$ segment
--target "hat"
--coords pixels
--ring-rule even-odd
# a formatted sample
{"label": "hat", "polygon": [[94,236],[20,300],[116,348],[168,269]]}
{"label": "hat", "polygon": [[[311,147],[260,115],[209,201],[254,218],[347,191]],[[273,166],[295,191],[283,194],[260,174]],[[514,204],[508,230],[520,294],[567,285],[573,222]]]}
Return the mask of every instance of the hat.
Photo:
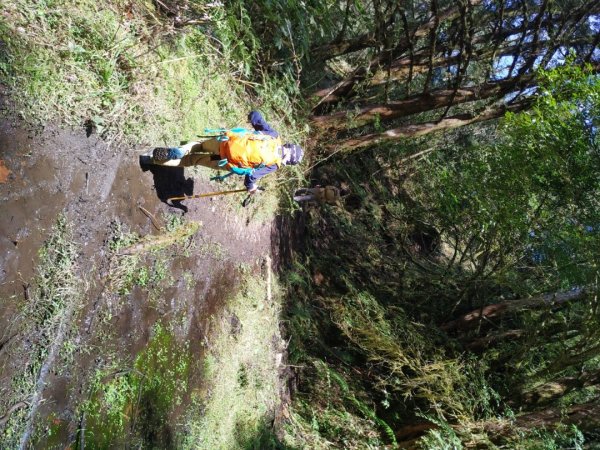
{"label": "hat", "polygon": [[299,145],[286,143],[283,146],[282,164],[287,165],[294,165],[298,164],[302,161],[304,153],[303,149]]}

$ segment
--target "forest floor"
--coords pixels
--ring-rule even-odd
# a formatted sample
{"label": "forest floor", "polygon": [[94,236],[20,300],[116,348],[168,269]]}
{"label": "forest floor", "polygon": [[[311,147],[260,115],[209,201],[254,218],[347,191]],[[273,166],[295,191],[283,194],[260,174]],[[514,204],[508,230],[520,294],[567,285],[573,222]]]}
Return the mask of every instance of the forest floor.
{"label": "forest floor", "polygon": [[[137,158],[149,148],[131,148],[103,140],[83,129],[66,130],[52,125],[33,127],[9,116],[0,121],[0,270],[0,383],[2,443],[23,448],[32,442],[47,448],[71,445],[136,442],[163,448],[184,446],[187,438],[208,447],[228,447],[230,439],[253,441],[273,422],[282,394],[279,374],[283,369],[286,349],[279,330],[280,299],[272,267],[278,268],[283,253],[289,252],[289,241],[280,238],[286,221],[260,209],[260,203],[244,209],[238,206],[244,194],[189,200],[173,208],[165,201],[168,197],[230,189],[210,181],[204,170],[161,167],[141,168]],[[58,276],[51,266],[65,264]],[[9,100],[0,98],[6,116]],[[48,260],[54,250],[58,254],[53,263]],[[238,411],[240,402],[247,411]],[[53,289],[62,295],[51,296]]]}

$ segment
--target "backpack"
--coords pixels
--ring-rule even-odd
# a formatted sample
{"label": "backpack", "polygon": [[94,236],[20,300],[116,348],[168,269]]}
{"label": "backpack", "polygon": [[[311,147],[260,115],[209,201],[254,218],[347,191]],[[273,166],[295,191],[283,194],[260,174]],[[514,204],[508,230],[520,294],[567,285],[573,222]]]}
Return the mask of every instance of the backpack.
{"label": "backpack", "polygon": [[275,164],[280,167],[281,162],[281,158],[279,149],[282,144],[280,138],[274,138],[268,135],[249,133],[239,133],[232,130],[224,133],[225,140],[221,140],[220,147],[220,157],[227,160],[228,165],[230,169],[234,167],[255,169],[260,166],[267,166]]}

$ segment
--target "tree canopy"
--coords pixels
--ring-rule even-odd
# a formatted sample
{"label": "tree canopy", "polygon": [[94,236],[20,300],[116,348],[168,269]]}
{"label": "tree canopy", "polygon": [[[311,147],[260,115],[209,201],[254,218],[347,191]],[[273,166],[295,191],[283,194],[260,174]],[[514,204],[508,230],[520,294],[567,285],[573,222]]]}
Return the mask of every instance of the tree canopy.
{"label": "tree canopy", "polygon": [[[593,20],[600,7],[596,1],[557,2],[553,1],[491,1],[441,2],[434,0],[407,5],[390,2],[374,1],[370,7],[372,15],[366,15],[348,0],[344,24],[339,35],[331,42],[315,46],[311,54],[322,61],[331,72],[329,85],[315,91],[312,121],[314,125],[333,133],[338,132],[341,139],[330,146],[352,149],[453,128],[498,118],[508,111],[519,111],[529,107],[531,94],[537,84],[536,71],[562,65],[571,53],[570,63],[599,63],[597,23]],[[344,62],[342,70],[333,71],[340,59]]]}

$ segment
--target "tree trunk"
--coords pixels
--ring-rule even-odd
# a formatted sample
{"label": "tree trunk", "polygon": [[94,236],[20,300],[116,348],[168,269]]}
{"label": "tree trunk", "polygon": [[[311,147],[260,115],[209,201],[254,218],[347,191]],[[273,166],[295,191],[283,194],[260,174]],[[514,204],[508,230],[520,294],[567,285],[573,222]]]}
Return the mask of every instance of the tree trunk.
{"label": "tree trunk", "polygon": [[[356,93],[355,86],[366,81],[367,88],[403,79],[409,84],[415,74],[427,73],[424,91],[428,91],[434,68],[448,67],[457,87],[469,87],[473,80],[466,76],[466,66],[477,60],[481,66],[491,68],[503,56],[512,57],[513,63],[508,76],[514,75],[513,70],[519,68],[519,75],[530,73],[541,56],[544,64],[548,64],[557,48],[594,48],[595,36],[591,30],[575,32],[582,19],[598,13],[600,6],[596,0],[587,1],[574,11],[565,12],[555,5],[545,1],[533,10],[524,12],[521,3],[498,10],[475,7],[480,6],[481,0],[476,0],[467,4],[453,5],[442,11],[437,11],[436,2],[431,2],[431,13],[416,19],[419,23],[408,23],[403,10],[403,25],[387,31],[396,41],[395,45],[386,45],[386,49],[378,53],[334,87],[320,90],[313,94],[319,101],[313,108],[314,115],[324,114],[340,101],[351,97]],[[386,40],[385,35],[376,40],[374,31],[342,43],[336,42],[313,49],[317,53],[322,53],[330,57],[375,46],[382,46]],[[443,36],[437,31],[445,23]],[[514,36],[521,36],[516,45]],[[490,81],[487,74],[483,81]],[[457,70],[452,75],[451,67]],[[517,66],[518,61],[522,62],[522,66]]]}
{"label": "tree trunk", "polygon": [[362,126],[379,118],[385,121],[455,105],[495,97],[500,97],[517,88],[525,88],[534,76],[523,76],[492,83],[488,83],[475,87],[464,87],[457,90],[444,89],[418,95],[403,100],[377,105],[368,105],[359,109],[357,114],[352,117],[351,121],[348,120],[348,112],[344,111],[324,116],[316,116],[312,118],[312,122],[320,127],[341,129],[345,124],[347,128],[354,128]]}
{"label": "tree trunk", "polygon": [[373,33],[366,33],[355,38],[336,42],[333,42],[315,47],[310,52],[312,58],[316,59],[317,61],[330,59],[339,56],[368,48],[376,47],[379,43],[377,42]]}
{"label": "tree trunk", "polygon": [[[400,38],[394,48],[380,53],[372,58],[370,62],[355,70],[351,76],[337,84],[333,89],[323,89],[312,95],[322,98],[312,109],[317,114],[323,111],[328,103],[336,102],[350,94],[354,86],[369,77],[371,67],[376,67],[394,60],[406,54],[413,45],[415,40],[428,35],[439,23],[454,19],[460,15],[460,8],[454,5],[445,10],[427,18],[425,22],[420,24],[410,33]],[[339,44],[334,43],[312,49],[315,54],[327,54],[329,58],[345,54],[334,50],[355,51],[361,49],[360,42],[364,42],[362,48],[372,47],[372,42],[369,46],[365,44],[373,39],[372,33],[368,33],[348,42],[338,49]],[[473,5],[480,4],[482,0],[472,0]]]}
{"label": "tree trunk", "polygon": [[559,407],[553,408],[549,408],[539,411],[518,416],[514,422],[490,422],[479,424],[475,428],[484,430],[494,442],[500,442],[507,439],[516,438],[524,431],[529,431],[535,429],[541,429],[552,430],[557,428],[560,424],[569,425],[575,425],[582,431],[596,431],[600,426],[600,405],[597,400],[590,403],[575,405],[565,409]]}
{"label": "tree trunk", "polygon": [[516,112],[525,109],[529,106],[529,102],[522,102],[507,106],[502,106],[486,110],[478,114],[474,114],[466,113],[444,118],[440,121],[406,125],[380,133],[374,133],[344,140],[336,141],[328,146],[330,151],[335,150],[351,151],[387,142],[399,141],[405,138],[422,136],[430,133],[447,130],[475,123],[496,119],[501,117],[508,111]]}
{"label": "tree trunk", "polygon": [[518,405],[526,404],[533,405],[540,405],[547,404],[574,390],[592,386],[600,385],[600,369],[589,372],[583,372],[580,376],[574,377],[564,377],[540,385],[530,389],[521,391],[514,399],[514,403]]}
{"label": "tree trunk", "polygon": [[525,331],[520,329],[514,329],[474,339],[464,345],[469,350],[476,353],[481,353],[487,349],[491,346],[499,343],[508,340],[518,339],[525,335]]}
{"label": "tree trunk", "polygon": [[518,299],[486,306],[472,311],[456,319],[441,325],[440,328],[447,333],[457,331],[465,331],[471,329],[476,326],[481,320],[498,318],[507,314],[525,309],[534,309],[561,304],[569,301],[578,300],[585,297],[589,291],[582,289],[577,289],[572,291],[561,292],[523,299]]}
{"label": "tree trunk", "polygon": [[[591,347],[585,348],[586,344],[580,344],[565,351],[565,356],[556,358],[556,360],[548,367],[542,371],[539,376],[543,376],[547,374],[553,374],[561,372],[571,367],[580,365],[587,361],[600,355],[600,343],[596,342]],[[575,350],[576,354],[572,354]]]}
{"label": "tree trunk", "polygon": [[[426,48],[410,56],[403,56],[376,70],[369,76],[368,87],[374,87],[391,82],[408,81],[409,74],[412,70],[412,76],[428,72],[430,65],[430,56]],[[331,87],[318,90],[313,95],[320,99],[318,104],[319,108],[313,107],[315,114],[341,101],[352,98],[353,86],[365,79],[365,77],[355,75],[338,83],[335,87]],[[515,44],[494,49],[487,47],[476,50],[471,57],[472,61],[481,61],[487,58],[497,58],[514,55],[518,48]],[[589,39],[581,38],[565,42],[548,41],[534,52],[535,56],[542,56],[545,52],[553,54],[561,46],[582,44],[589,43]],[[459,62],[460,56],[434,57],[431,62],[434,69],[443,67],[450,68]],[[492,34],[476,38],[474,45],[480,40],[487,41],[493,39]],[[533,48],[533,44],[526,44],[519,47],[523,51]],[[488,61],[484,64],[490,65],[492,61]]]}
{"label": "tree trunk", "polygon": [[428,431],[428,430],[437,428],[437,425],[430,422],[421,422],[414,424],[406,425],[395,432],[396,439],[400,442],[401,441],[411,441],[418,438]]}
{"label": "tree trunk", "polygon": [[[375,39],[374,33],[370,32],[361,35],[352,39],[339,42],[333,42],[318,46],[312,48],[311,53],[322,59],[329,59],[357,51],[372,47],[378,43]],[[411,38],[414,39],[426,36],[429,31],[434,27],[436,19],[440,22],[451,20],[459,16],[460,12],[458,6],[453,6],[441,12],[436,16],[431,16],[423,23],[417,26],[413,32]],[[410,42],[405,38],[400,38],[396,45],[395,50],[408,48]],[[480,4],[482,0],[472,0],[473,5]],[[387,55],[382,57],[386,60],[389,56]]]}

